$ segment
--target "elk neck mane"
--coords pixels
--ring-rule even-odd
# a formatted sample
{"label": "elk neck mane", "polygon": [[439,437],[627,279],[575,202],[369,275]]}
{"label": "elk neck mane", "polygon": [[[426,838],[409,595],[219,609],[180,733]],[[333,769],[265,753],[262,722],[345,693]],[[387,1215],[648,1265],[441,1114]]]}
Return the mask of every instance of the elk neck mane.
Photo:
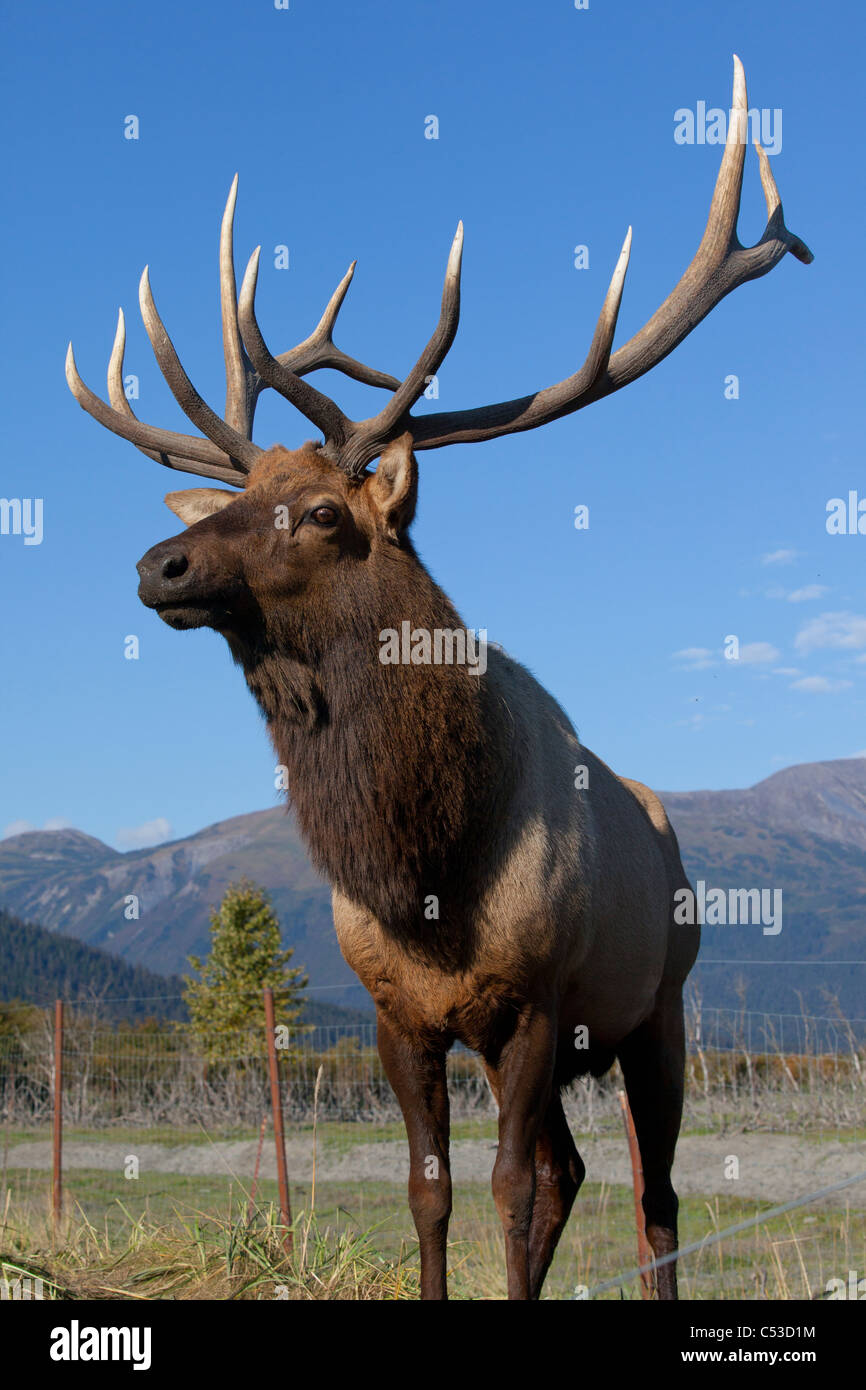
{"label": "elk neck mane", "polygon": [[251,646],[229,643],[264,714],[280,764],[286,769],[289,799],[317,868],[347,897],[368,909],[385,927],[403,937],[431,933],[424,906],[435,896],[440,920],[458,925],[460,906],[453,885],[462,884],[461,900],[489,857],[493,829],[507,802],[514,772],[511,731],[485,674],[472,674],[467,665],[381,663],[379,634],[409,619],[413,629],[459,629],[462,625],[453,605],[423,567],[407,540],[375,566],[353,567],[341,589],[329,638],[318,651],[309,646],[309,633],[327,631],[329,614],[316,607],[316,623],[306,624],[297,604],[285,605],[284,628]]}

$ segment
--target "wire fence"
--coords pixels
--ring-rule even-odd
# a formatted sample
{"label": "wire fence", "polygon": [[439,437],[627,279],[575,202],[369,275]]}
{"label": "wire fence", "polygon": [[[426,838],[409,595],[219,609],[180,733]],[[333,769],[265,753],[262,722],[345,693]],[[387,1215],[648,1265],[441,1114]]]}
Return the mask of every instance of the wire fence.
{"label": "wire fence", "polygon": [[[640,1265],[621,1271],[613,1277],[590,1286],[580,1286],[578,1297],[591,1299],[616,1290],[622,1297],[626,1288],[639,1282],[650,1288],[659,1270],[673,1262],[679,1266],[682,1280],[686,1258],[695,1254],[698,1263],[706,1251],[728,1245],[729,1268],[726,1272],[724,1265],[711,1276],[714,1293],[719,1297],[719,1287],[743,1288],[735,1254],[731,1259],[731,1250],[736,1251],[736,1238],[747,1232],[757,1232],[793,1212],[829,1198],[836,1198],[844,1191],[866,1185],[866,1171],[861,1171],[832,1184],[767,1209],[745,1220],[726,1227],[709,1231],[699,1239],[679,1246],[675,1251],[663,1256],[648,1259]],[[858,1281],[857,1270],[848,1270],[847,1280],[836,1275],[816,1287],[811,1284],[799,1247],[797,1253],[806,1296],[812,1299],[828,1297],[860,1299],[866,1291],[866,1279]],[[776,1286],[774,1296],[792,1297],[784,1266],[776,1253]],[[754,1282],[760,1286],[762,1273],[764,1285],[761,1295],[766,1297],[767,1270],[753,1271]],[[686,1282],[697,1283],[696,1276],[686,1267]],[[768,1236],[771,1250],[780,1244]],[[846,1212],[843,1224],[846,1228],[850,1212]],[[796,1239],[783,1244],[799,1244]]]}
{"label": "wire fence", "polygon": [[[719,1130],[737,1125],[786,1131],[846,1131],[862,1122],[866,1100],[866,1047],[862,1021],[694,1007],[688,1011],[685,1124]],[[64,1109],[67,1123],[78,1126],[202,1124],[210,1130],[258,1124],[269,1103],[266,1049],[262,1030],[225,1033],[206,1043],[179,1026],[111,1027],[82,1008],[67,1007],[62,1042]],[[375,1022],[367,1024],[278,1028],[277,1051],[284,1115],[290,1124],[310,1120],[318,1081],[317,1112],[320,1121],[386,1121],[399,1118],[399,1110],[377,1054]],[[55,1040],[52,1020],[46,1013],[37,1027],[15,1030],[0,1038],[0,1115],[7,1125],[37,1128],[50,1120],[55,1068]],[[616,1095],[623,1081],[615,1067],[605,1078],[582,1077],[569,1087],[564,1102],[573,1127],[586,1134],[618,1131],[621,1119]],[[474,1054],[456,1046],[446,1061],[454,1117],[493,1115],[496,1110],[481,1062]]]}
{"label": "wire fence", "polygon": [[[312,1119],[378,1125],[400,1118],[376,1049],[376,1023],[315,1027],[291,1026],[223,1033],[203,1039],[180,1025],[110,1026],[89,1007],[67,1005],[0,1036],[0,1120],[4,1132],[2,1170],[24,1210],[44,1192],[44,1163],[34,1151],[22,1168],[12,1130],[35,1133],[52,1123],[54,1232],[64,1211],[63,1135],[72,1130],[182,1130],[198,1126],[211,1138],[227,1131],[258,1133],[257,1174],[269,1111],[273,1111],[282,1229],[290,1240],[293,1223],[282,1119],[299,1133]],[[848,1196],[866,1184],[861,1143],[834,1146],[839,1181],[791,1198],[790,1171],[803,1135],[861,1140],[866,1109],[866,1028],[863,1020],[706,1008],[693,999],[688,1009],[685,1130],[723,1134],[727,1165],[737,1151],[736,1132],[764,1129],[791,1136],[782,1166],[775,1165],[771,1195],[789,1199],[757,1213],[718,1193],[718,1156],[702,1161],[711,1201],[694,1199],[681,1210],[680,1276],[683,1296],[723,1298],[860,1297],[866,1290],[866,1225],[862,1199]],[[635,1208],[604,1179],[561,1261],[574,1280],[555,1297],[648,1297],[650,1274],[639,1199],[642,1188],[639,1153],[632,1145]],[[617,1066],[603,1078],[584,1077],[568,1088],[564,1101],[572,1130],[579,1136],[602,1135],[633,1135]],[[480,1059],[457,1046],[446,1060],[453,1117],[493,1120],[495,1107]],[[351,1204],[363,1215],[367,1201],[378,1231],[392,1222],[405,1231],[405,1205],[394,1196],[375,1196],[375,1183],[388,1183],[386,1156],[359,1160],[364,1144],[351,1150]],[[490,1281],[488,1296],[500,1296],[501,1259],[491,1252],[491,1219],[474,1208],[464,1220],[463,1239],[477,1278]],[[116,1155],[104,1180],[106,1194],[123,1192],[128,1173],[118,1173]],[[303,1206],[305,1192],[295,1169],[291,1183]],[[333,1198],[338,1226],[345,1199],[342,1191]],[[814,1163],[821,1146],[813,1144],[807,1163]],[[336,1133],[334,1155],[344,1140]]]}

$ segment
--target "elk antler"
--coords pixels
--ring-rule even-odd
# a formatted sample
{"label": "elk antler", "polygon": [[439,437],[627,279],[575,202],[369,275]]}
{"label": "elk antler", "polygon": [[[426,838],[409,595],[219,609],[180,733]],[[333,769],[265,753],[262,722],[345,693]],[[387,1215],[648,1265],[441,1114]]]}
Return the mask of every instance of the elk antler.
{"label": "elk antler", "polygon": [[460,222],[452,246],[446,271],[439,324],[417,362],[403,382],[395,382],[395,393],[382,412],[370,420],[359,422],[350,421],[334,402],[303,381],[285,358],[274,359],[267,348],[255,317],[255,298],[260,248],[250,258],[242,284],[239,302],[239,321],[248,352],[261,378],[285,397],[323,431],[326,449],[344,471],[357,476],[363,472],[367,464],[380,453],[386,442],[404,431],[407,418],[413,430],[418,423],[408,413],[440,366],[456,335],[459,313],[463,226]]}
{"label": "elk antler", "polygon": [[[160,368],[179,405],[207,438],[182,434],[148,425],[137,419],[123,390],[125,323],[121,309],[108,370],[109,405],[87,387],[77,371],[71,342],[67,353],[66,374],[69,387],[83,409],[108,428],[136,445],[142,452],[166,466],[240,486],[262,450],[252,442],[252,428],[257,399],[266,384],[250,362],[240,336],[233,253],[233,227],[238,181],[235,175],[222,219],[220,239],[220,289],[227,390],[224,419],[218,416],[201,398],[186,374],[153,302],[147,266],[142,274],[139,295],[142,317]],[[329,366],[366,384],[396,390],[400,383],[396,378],[365,366],[336,348],[332,338],[333,328],[355,270],[354,261],[334,292],[316,329],[300,344],[274,360],[297,378],[303,389],[313,391],[299,380],[303,374]]]}
{"label": "elk antler", "polygon": [[[257,398],[266,385],[278,390],[324,433],[326,453],[350,476],[359,477],[388,441],[409,429],[417,450],[485,440],[534,428],[578,410],[636,380],[665,358],[727,294],[743,283],[766,274],[789,252],[805,264],[814,258],[806,245],[785,227],[781,200],[764,150],[755,142],[769,221],[761,238],[753,247],[742,247],[737,234],[748,119],[745,74],[735,55],[732,106],[726,144],[703,238],[689,267],[665,301],[640,331],[612,356],[611,351],[631,247],[630,227],[609,286],[586,360],[575,374],[552,386],[517,399],[470,409],[413,416],[410,412],[446,356],[458,328],[463,227],[459,224],[447,265],[438,326],[415,365],[402,382],[343,354],[332,342],[332,329],[354,272],[354,261],[335,291],[316,329],[304,342],[276,358],[268,351],[254,314],[260,247],[250,259],[237,301],[231,238],[238,180],[234,179],[223,218],[220,245],[220,279],[227,392],[224,420],[204,403],[187,377],[154,306],[146,269],[139,289],[142,314],[157,360],[178,402],[207,439],[178,434],[143,424],[135,418],[123,391],[124,320],[121,312],[108,372],[109,406],[89,390],[78,375],[70,343],[66,367],[68,384],[84,410],[164,465],[240,485],[261,451],[250,439]],[[351,421],[332,400],[301,378],[322,367],[332,367],[364,383],[389,389],[395,393],[382,411],[367,420]]]}
{"label": "elk antler", "polygon": [[606,295],[586,360],[578,372],[558,383],[518,399],[470,409],[413,416],[409,413],[447,353],[458,327],[462,225],[458,229],[448,262],[439,325],[417,363],[379,414],[361,422],[349,421],[332,401],[301,381],[285,359],[271,358],[255,320],[254,305],[258,252],[250,260],[240,293],[239,318],[248,353],[262,379],[289,399],[323,431],[329,453],[349,475],[359,476],[388,440],[409,429],[416,450],[480,441],[534,428],[578,410],[636,380],[668,355],[727,294],[744,282],[767,274],[789,251],[801,262],[810,263],[813,254],[785,225],[780,197],[764,150],[755,142],[769,221],[756,246],[744,248],[736,235],[749,116],[743,65],[735,55],[731,119],[707,225],[696,255],[673,291],[642,329],[612,356],[611,350],[630,252],[630,227]]}

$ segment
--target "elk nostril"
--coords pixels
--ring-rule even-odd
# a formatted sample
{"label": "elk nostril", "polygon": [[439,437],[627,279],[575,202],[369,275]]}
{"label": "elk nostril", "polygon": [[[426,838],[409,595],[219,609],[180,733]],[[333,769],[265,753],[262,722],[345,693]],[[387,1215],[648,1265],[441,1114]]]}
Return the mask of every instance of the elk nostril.
{"label": "elk nostril", "polygon": [[173,579],[182,576],[186,571],[188,567],[188,558],[183,554],[176,554],[168,557],[163,563],[161,572],[164,579]]}

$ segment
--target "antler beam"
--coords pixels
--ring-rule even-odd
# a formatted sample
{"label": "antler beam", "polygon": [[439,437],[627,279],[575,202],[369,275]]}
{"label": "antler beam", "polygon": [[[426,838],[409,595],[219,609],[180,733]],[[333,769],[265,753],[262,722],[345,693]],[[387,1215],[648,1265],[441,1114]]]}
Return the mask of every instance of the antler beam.
{"label": "antler beam", "polygon": [[615,286],[620,275],[624,278],[628,255],[628,238],[613,278],[588,359],[579,372],[553,386],[514,400],[457,412],[435,412],[409,421],[416,449],[438,448],[451,443],[480,441],[536,427],[573,412],[633,382],[666,357],[725,296],[740,285],[767,274],[789,252],[805,265],[814,259],[809,247],[785,226],[780,196],[763,149],[755,142],[769,221],[757,245],[747,248],[740,243],[737,230],[747,137],[748,107],[744,68],[735,54],[732,106],[726,144],[705,231],[695,257],[670,295],[641,330],[593,372],[590,361],[606,337],[605,319],[609,323],[611,341],[619,299]]}

